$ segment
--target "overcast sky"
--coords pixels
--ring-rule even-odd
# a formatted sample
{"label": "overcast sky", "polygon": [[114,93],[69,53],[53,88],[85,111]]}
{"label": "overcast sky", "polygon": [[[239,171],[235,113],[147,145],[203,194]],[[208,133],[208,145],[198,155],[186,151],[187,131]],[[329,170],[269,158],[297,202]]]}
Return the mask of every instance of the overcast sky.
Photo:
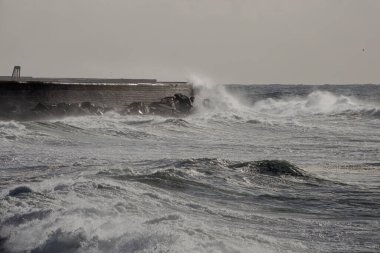
{"label": "overcast sky", "polygon": [[22,75],[53,77],[105,77],[156,78],[162,80],[184,80],[193,75],[206,77],[219,83],[380,83],[380,0],[59,0],[0,0],[0,75],[10,75],[14,65],[22,65]]}

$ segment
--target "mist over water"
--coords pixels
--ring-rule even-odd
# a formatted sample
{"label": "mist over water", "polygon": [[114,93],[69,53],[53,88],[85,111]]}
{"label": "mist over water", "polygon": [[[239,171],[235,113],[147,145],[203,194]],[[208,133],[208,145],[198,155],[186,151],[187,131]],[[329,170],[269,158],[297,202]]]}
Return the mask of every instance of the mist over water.
{"label": "mist over water", "polygon": [[372,85],[331,86],[275,85],[217,85],[207,80],[194,80],[198,90],[193,114],[183,118],[168,118],[157,116],[122,116],[112,111],[102,116],[89,116],[26,122],[0,122],[0,252],[375,252],[379,252],[380,214],[380,86]]}

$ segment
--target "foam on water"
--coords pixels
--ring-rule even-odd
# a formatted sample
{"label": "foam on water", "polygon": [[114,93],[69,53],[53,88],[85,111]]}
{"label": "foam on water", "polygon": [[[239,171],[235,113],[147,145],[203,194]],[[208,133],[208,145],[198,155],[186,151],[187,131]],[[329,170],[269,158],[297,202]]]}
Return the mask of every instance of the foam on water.
{"label": "foam on water", "polygon": [[25,134],[25,126],[17,122],[13,121],[6,122],[0,121],[0,138],[3,139],[12,139],[10,140],[17,138],[17,136],[24,134]]}
{"label": "foam on water", "polygon": [[[373,200],[379,198],[373,193],[348,185],[318,179],[308,175],[302,170],[284,161],[237,162],[225,160],[204,158],[203,159],[163,160],[128,164],[134,169],[110,168],[80,168],[81,175],[61,178],[51,177],[29,184],[28,190],[21,191],[17,194],[1,196],[1,234],[6,240],[1,247],[12,252],[149,252],[153,251],[232,252],[250,252],[254,250],[262,252],[300,252],[313,250],[319,239],[319,233],[325,233],[333,228],[327,241],[337,246],[358,247],[355,242],[372,236],[370,230],[376,227],[376,222],[371,225],[340,223],[338,217],[345,217],[354,222],[358,215],[365,217],[376,217],[379,206],[374,202],[363,203],[363,197]],[[335,240],[335,235],[352,228],[359,225],[362,229],[355,233],[356,238]],[[312,226],[311,220],[319,224],[316,228],[321,232],[298,234],[298,228]],[[350,206],[361,204],[360,212],[352,213]],[[334,200],[325,195],[334,191]],[[339,201],[339,206],[334,205],[335,200]],[[324,218],[328,218],[329,222],[323,222]]]}

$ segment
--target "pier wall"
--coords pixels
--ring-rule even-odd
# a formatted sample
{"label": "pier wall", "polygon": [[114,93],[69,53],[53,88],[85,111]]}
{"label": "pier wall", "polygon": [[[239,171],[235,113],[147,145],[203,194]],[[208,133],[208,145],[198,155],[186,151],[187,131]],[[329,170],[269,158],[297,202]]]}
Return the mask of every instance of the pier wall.
{"label": "pier wall", "polygon": [[119,83],[110,84],[102,83],[103,84],[96,83],[86,84],[82,83],[78,84],[68,83],[27,82],[26,83],[11,81],[0,81],[0,104],[6,104],[14,106],[21,106],[25,109],[33,108],[36,104],[40,102],[48,104],[69,103],[90,102],[103,106],[114,107],[120,107],[135,102],[143,102],[148,103],[158,101],[163,97],[172,96],[176,93],[181,93],[187,96],[193,96],[193,88],[191,84],[185,83],[180,83],[168,82],[143,84]]}

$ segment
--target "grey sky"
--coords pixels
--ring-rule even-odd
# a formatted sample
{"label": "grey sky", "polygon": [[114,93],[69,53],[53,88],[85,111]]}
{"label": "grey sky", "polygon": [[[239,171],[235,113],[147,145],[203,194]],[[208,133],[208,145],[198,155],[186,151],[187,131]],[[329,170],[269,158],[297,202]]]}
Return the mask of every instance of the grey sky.
{"label": "grey sky", "polygon": [[0,0],[0,75],[10,75],[13,65],[22,65],[22,75],[61,77],[104,77],[157,78],[163,80],[184,80],[192,75],[204,76],[220,83],[380,83],[380,0],[374,0],[107,0]]}

